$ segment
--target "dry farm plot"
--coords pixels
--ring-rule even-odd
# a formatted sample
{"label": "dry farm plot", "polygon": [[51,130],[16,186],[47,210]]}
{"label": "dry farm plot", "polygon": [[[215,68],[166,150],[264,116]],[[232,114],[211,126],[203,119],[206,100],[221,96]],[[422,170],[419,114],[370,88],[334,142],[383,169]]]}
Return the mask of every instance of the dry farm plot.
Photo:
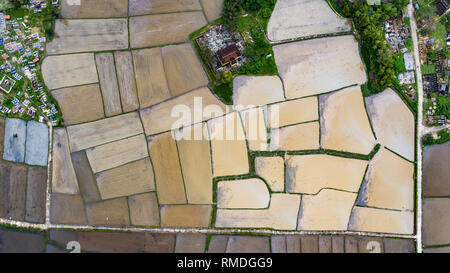
{"label": "dry farm plot", "polygon": [[133,61],[132,57],[131,52],[127,51],[118,51],[114,53],[115,61],[118,81],[122,106],[124,112],[129,112],[135,110],[139,108],[139,103],[137,93],[137,89],[133,65]]}
{"label": "dry farm plot", "polygon": [[88,53],[81,54],[53,56],[49,56],[45,58],[42,64],[42,75],[47,87],[51,90],[59,88],[94,83],[98,82],[97,70],[95,65],[94,54]]}
{"label": "dry farm plot", "polygon": [[241,175],[249,172],[249,168],[247,148],[244,131],[239,117],[237,113],[233,112],[222,117],[219,117],[208,121],[208,128],[210,133],[212,157],[213,171],[214,177],[232,175]]}
{"label": "dry farm plot", "polygon": [[161,53],[161,48],[152,48],[150,49],[145,49],[133,51],[134,69],[136,76],[137,90],[141,109],[153,105],[170,98],[170,94],[165,73]]}
{"label": "dry farm plot", "polygon": [[171,96],[177,96],[191,90],[206,86],[208,83],[208,79],[200,61],[194,50],[193,46],[188,43],[178,45],[171,45],[162,48],[162,55],[167,79],[170,90]]}
{"label": "dry farm plot", "polygon": [[86,149],[86,153],[93,171],[95,173],[109,169],[111,169],[127,163],[141,159],[148,156],[146,139],[144,135],[141,134],[139,135],[124,139],[94,147],[87,150]]}
{"label": "dry farm plot", "polygon": [[283,101],[284,99],[284,94],[282,82],[278,76],[237,76],[233,81],[233,106],[240,106],[244,108],[266,105],[274,102]]}
{"label": "dry farm plot", "polygon": [[128,197],[128,203],[130,211],[130,217],[132,225],[145,226],[159,226],[160,223],[159,210],[156,193],[151,192],[150,193],[146,193],[135,195]]}
{"label": "dry farm plot", "polygon": [[365,69],[359,54],[358,44],[355,38],[351,35],[316,39],[278,45],[273,47],[276,63],[281,77],[284,83],[286,98],[290,99],[313,95],[327,92],[355,84],[362,84],[367,81]]}
{"label": "dry farm plot", "polygon": [[198,234],[180,233],[182,234],[177,234],[174,253],[199,253],[203,252],[206,246],[206,234],[196,233]]}
{"label": "dry farm plot", "polygon": [[164,133],[149,140],[149,150],[154,169],[159,204],[184,204],[187,202],[186,198],[185,189],[183,181],[176,143],[171,133]]}
{"label": "dry farm plot", "polygon": [[367,98],[366,99],[367,108],[378,142],[409,160],[414,162],[415,140],[415,120],[413,114],[399,96],[390,88],[380,93]]}
{"label": "dry farm plot", "polygon": [[211,219],[212,207],[209,205],[164,205],[160,207],[161,219],[161,227],[192,228],[205,228],[209,227]]}
{"label": "dry farm plot", "polygon": [[2,218],[22,221],[25,220],[27,195],[27,167],[23,165],[2,161],[0,161],[0,168],[1,172],[0,181],[0,217]]}
{"label": "dry farm plot", "polygon": [[[209,140],[203,137],[203,132],[207,130],[206,123],[200,123],[189,127],[185,127],[178,132],[177,139],[177,144],[181,167],[183,175],[188,203],[199,204],[211,204],[213,187],[212,182],[212,177],[211,154]],[[196,134],[202,138],[200,139],[195,139]]]}
{"label": "dry farm plot", "polygon": [[164,13],[185,11],[200,10],[202,9],[201,4],[200,6],[199,0],[129,0],[129,12],[130,16],[149,14],[156,13]]}
{"label": "dry farm plot", "polygon": [[267,29],[269,39],[273,41],[277,41],[323,34],[326,34],[351,31],[351,23],[347,20],[337,15],[328,5],[325,0],[278,0],[274,10],[269,21]]}
{"label": "dry farm plot", "polygon": [[[152,135],[180,128],[184,126],[188,126],[197,123],[222,115],[227,111],[226,107],[221,101],[217,99],[207,87],[205,87],[187,93],[180,96],[148,108],[142,109],[140,113],[145,131],[145,135]],[[195,117],[195,111],[201,111],[199,119]]]}
{"label": "dry farm plot", "polygon": [[357,193],[352,193],[330,189],[323,189],[316,195],[303,195],[299,214],[298,225],[298,230],[312,230],[316,231],[325,230],[347,230],[347,227],[351,212],[357,196]]}
{"label": "dry farm plot", "polygon": [[226,253],[270,253],[270,245],[268,237],[242,236],[230,236],[227,243],[226,249]]}
{"label": "dry farm plot", "polygon": [[89,84],[80,86],[63,88],[51,91],[51,95],[56,99],[63,115],[65,125],[70,125],[93,121],[104,118],[104,112],[101,92],[98,84]]}
{"label": "dry farm plot", "polygon": [[67,130],[70,141],[70,148],[72,152],[75,152],[106,143],[122,139],[127,137],[134,136],[143,132],[142,125],[139,116],[137,112],[133,112],[131,113],[125,114],[118,116],[97,121],[78,125],[68,126]]}
{"label": "dry farm plot", "polygon": [[339,91],[325,95],[320,97],[321,129],[321,146],[325,149],[329,149],[364,154],[369,154],[375,145],[375,140],[364,105],[364,100],[359,86],[355,86]]}
{"label": "dry farm plot", "polygon": [[288,126],[281,128],[272,130],[270,140],[270,150],[292,151],[303,150],[314,150],[319,149],[319,132],[320,130],[318,122],[309,122],[300,124]]}
{"label": "dry farm plot", "polygon": [[116,75],[114,58],[112,53],[103,53],[99,54],[96,54],[95,57],[103,98],[104,107],[106,116],[111,116],[119,114],[122,112],[119,92],[119,88]]}
{"label": "dry farm plot", "polygon": [[222,13],[222,9],[224,1],[225,0],[200,0],[206,17],[209,22],[211,22],[221,17]]}
{"label": "dry farm plot", "polygon": [[52,193],[50,197],[51,204],[50,205],[50,222],[54,224],[84,225],[87,224],[87,220],[84,206],[82,198],[78,195],[66,194]]}
{"label": "dry farm plot", "polygon": [[284,171],[285,173],[284,159],[281,157],[255,157],[255,168],[256,174],[263,178],[266,182],[271,190],[271,191],[278,192],[284,191]]}
{"label": "dry farm plot", "polygon": [[363,185],[361,188],[358,204],[362,206],[402,210],[414,210],[414,165],[393,153],[385,148],[381,149],[370,162]]}
{"label": "dry farm plot", "polygon": [[80,193],[84,201],[88,203],[91,202],[96,202],[101,200],[100,194],[98,188],[96,180],[90,165],[85,151],[85,150],[73,153],[72,152],[71,157],[73,166],[78,182]]}
{"label": "dry farm plot", "polygon": [[281,193],[275,193],[277,194],[272,194],[269,209],[252,209],[248,210],[242,209],[218,209],[216,216],[215,226],[218,227],[255,228],[271,228],[283,230],[292,230],[296,229],[297,223],[297,218],[300,204],[301,196]]}
{"label": "dry farm plot", "polygon": [[314,155],[299,155],[287,156],[286,161],[286,187],[288,192],[308,194],[317,194],[322,188],[330,188],[353,192],[358,192],[367,165],[367,161],[320,154]]}
{"label": "dry farm plot", "polygon": [[122,19],[88,19],[72,20],[60,19],[56,20],[55,33],[55,38],[47,44],[47,53],[51,55],[56,54],[62,54],[82,52],[103,51],[109,50],[124,49],[128,48],[128,29],[127,18]]}
{"label": "dry farm plot", "polygon": [[319,119],[318,108],[318,101],[317,97],[308,97],[308,98],[292,100],[278,103],[267,106],[268,111],[267,115],[268,125],[271,128],[275,128],[306,122],[317,120]]}
{"label": "dry farm plot", "polygon": [[61,0],[61,8],[60,10],[62,18],[106,18],[123,17],[127,17],[128,11],[128,5],[127,1],[121,0],[82,0],[81,5],[70,4],[74,2],[70,0]]}
{"label": "dry farm plot", "polygon": [[151,163],[148,157],[140,160],[123,165],[116,168],[112,169],[96,174],[96,177],[99,191],[103,200],[117,197],[127,196],[156,190],[155,189],[154,180],[154,176]]}
{"label": "dry farm plot", "polygon": [[46,208],[45,207],[46,202],[47,186],[47,169],[38,167],[28,167],[26,207],[26,211],[25,220],[29,222],[42,223],[45,221]]}
{"label": "dry farm plot", "polygon": [[125,197],[115,199],[107,200],[95,203],[91,203],[86,205],[86,213],[89,225],[98,226],[126,226],[130,225],[129,209],[128,208],[127,200]]}
{"label": "dry farm plot", "polygon": [[362,207],[355,206],[353,210],[350,219],[348,229],[352,231],[378,232],[382,233],[405,234],[412,234],[414,231],[414,212],[404,211],[399,211]]}
{"label": "dry farm plot", "polygon": [[260,179],[254,178],[252,179],[235,180],[223,181],[219,181],[217,185],[217,207],[221,209],[264,209],[268,207],[270,200],[270,193],[265,183]]}
{"label": "dry farm plot", "polygon": [[69,147],[69,142],[67,134],[65,128],[57,128],[53,130],[53,141],[52,164],[53,167],[52,172],[52,192],[56,193],[75,194],[79,193],[76,175],[73,167]]}
{"label": "dry farm plot", "polygon": [[157,46],[186,41],[189,39],[189,34],[207,24],[202,12],[187,12],[183,13],[178,13],[164,14],[150,15],[134,17],[130,17],[130,42],[131,48],[140,48],[153,46]]}
{"label": "dry farm plot", "polygon": [[249,150],[256,151],[263,151],[268,150],[268,137],[267,130],[263,108],[252,108],[240,112],[242,122],[244,126],[246,138],[248,144]]}

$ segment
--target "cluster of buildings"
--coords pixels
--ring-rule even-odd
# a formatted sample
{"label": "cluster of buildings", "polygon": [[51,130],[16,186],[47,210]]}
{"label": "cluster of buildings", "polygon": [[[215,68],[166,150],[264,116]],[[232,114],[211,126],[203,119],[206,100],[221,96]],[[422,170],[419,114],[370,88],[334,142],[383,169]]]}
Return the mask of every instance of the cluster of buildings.
{"label": "cluster of buildings", "polygon": [[413,101],[417,100],[416,99],[416,91],[412,85],[415,84],[414,60],[412,52],[408,52],[408,48],[406,45],[406,40],[411,40],[411,36],[410,29],[408,25],[404,23],[404,16],[401,16],[387,20],[384,24],[385,32],[385,37],[386,41],[390,47],[392,53],[398,55],[403,58],[405,65],[406,71],[401,73],[397,75],[400,85],[404,86],[406,87],[401,91]]}
{"label": "cluster of buildings", "polygon": [[400,53],[406,53],[408,50],[405,44],[405,40],[410,39],[411,37],[409,27],[403,23],[403,17],[398,17],[393,19],[388,20],[384,23],[385,31],[385,37],[387,42],[390,46],[391,50],[394,54]]}
{"label": "cluster of buildings", "polygon": [[[0,107],[0,111],[4,114],[30,118],[44,123],[47,119],[52,121],[53,125],[57,125],[59,120],[57,117],[58,111],[57,106],[50,102],[48,93],[40,79],[40,74],[39,63],[45,48],[46,37],[41,35],[42,32],[38,26],[31,26],[28,16],[24,16],[24,18],[11,18],[11,16],[0,12]],[[31,10],[35,13],[39,13],[48,6],[49,1],[31,0],[29,4],[21,7]]]}

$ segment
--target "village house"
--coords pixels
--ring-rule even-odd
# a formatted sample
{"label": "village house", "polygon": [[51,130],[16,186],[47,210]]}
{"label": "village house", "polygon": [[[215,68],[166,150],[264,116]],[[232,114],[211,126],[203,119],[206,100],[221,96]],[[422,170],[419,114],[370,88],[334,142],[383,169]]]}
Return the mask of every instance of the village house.
{"label": "village house", "polygon": [[222,66],[226,66],[229,65],[234,66],[239,62],[237,61],[241,58],[241,54],[239,50],[236,45],[237,44],[231,44],[231,45],[218,51],[217,52],[216,54]]}

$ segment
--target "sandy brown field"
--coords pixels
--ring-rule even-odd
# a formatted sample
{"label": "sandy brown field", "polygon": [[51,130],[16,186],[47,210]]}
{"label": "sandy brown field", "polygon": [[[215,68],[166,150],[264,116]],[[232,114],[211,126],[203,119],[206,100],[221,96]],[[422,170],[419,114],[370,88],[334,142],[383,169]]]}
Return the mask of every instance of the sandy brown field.
{"label": "sandy brown field", "polygon": [[122,111],[118,83],[116,75],[115,65],[114,61],[114,57],[112,53],[101,53],[95,55],[96,64],[102,93],[105,112],[105,116],[113,116],[121,113]]}
{"label": "sandy brown field", "polygon": [[77,177],[80,194],[85,202],[87,203],[100,201],[101,199],[97,184],[96,179],[93,173],[87,157],[85,150],[77,152],[71,154],[72,163]]}
{"label": "sandy brown field", "polygon": [[185,13],[159,14],[134,17],[130,17],[130,40],[131,48],[139,48],[163,45],[187,41],[189,38],[189,34],[207,24],[202,12],[187,12]]}
{"label": "sandy brown field", "polygon": [[157,199],[155,192],[151,192],[149,193],[145,193],[128,197],[128,203],[130,211],[130,217],[132,225],[146,226],[159,226],[160,224],[159,209]]}
{"label": "sandy brown field", "polygon": [[233,105],[236,106],[248,107],[257,106],[267,105],[267,104],[284,100],[284,94],[282,82],[278,76],[237,76],[233,81]]}
{"label": "sandy brown field", "polygon": [[215,177],[230,175],[239,175],[248,173],[249,171],[247,148],[244,132],[238,113],[234,112],[222,117],[217,118],[207,121],[211,139],[212,160],[213,166],[213,173]]}
{"label": "sandy brown field", "polygon": [[183,180],[180,165],[176,143],[171,133],[165,133],[152,138],[149,142],[148,146],[154,169],[159,204],[184,204],[187,202]]}
{"label": "sandy brown field", "polygon": [[121,0],[82,0],[82,5],[69,5],[67,0],[61,0],[61,18],[104,18],[123,17],[127,17],[127,13],[128,5],[127,1]]}
{"label": "sandy brown field", "polygon": [[115,61],[118,81],[122,106],[124,112],[129,112],[135,110],[139,108],[139,103],[137,93],[137,89],[135,77],[131,52],[127,51],[123,52],[122,51],[114,52]]}
{"label": "sandy brown field", "polygon": [[202,8],[200,5],[199,0],[129,0],[129,10],[130,16],[141,15],[155,13],[162,13],[175,12],[195,10],[201,10]]}
{"label": "sandy brown field", "polygon": [[301,230],[321,231],[326,230],[347,230],[348,223],[353,206],[357,197],[357,193],[352,193],[334,190],[332,189],[323,189],[316,195],[303,195],[300,210],[298,224],[298,229]]}
{"label": "sandy brown field", "polygon": [[284,159],[281,157],[275,156],[277,157],[255,157],[255,168],[256,174],[263,178],[267,183],[271,190],[277,192],[284,191],[285,186],[284,185],[284,174],[285,170],[284,163]]}
{"label": "sandy brown field", "polygon": [[359,203],[364,206],[402,210],[414,210],[414,165],[384,148],[380,150],[371,161],[361,190]]}
{"label": "sandy brown field", "polygon": [[[190,92],[157,105],[147,108],[141,110],[140,113],[145,131],[145,135],[152,135],[168,131],[186,126],[219,116],[226,112],[226,108],[224,104],[216,98],[208,88],[204,87]],[[209,115],[201,116],[197,121],[194,116],[194,111],[199,110],[200,109],[194,109],[196,99],[200,102],[199,107],[204,113],[208,113],[208,109],[212,110],[214,109],[221,110],[216,112],[210,111]],[[191,115],[187,117],[187,124],[180,123],[176,122],[181,118],[185,118],[179,114],[178,110],[183,110],[188,108],[190,110],[185,115]],[[182,108],[178,108],[177,105],[182,105]]]}
{"label": "sandy brown field", "polygon": [[55,37],[52,41],[48,43],[46,49],[48,54],[61,54],[81,52],[100,51],[123,49],[128,48],[128,35],[127,18],[122,19],[92,19],[72,20],[60,19],[56,20],[55,33]]}
{"label": "sandy brown field", "polygon": [[224,0],[200,0],[206,16],[208,21],[211,22],[221,17],[221,14]]}
{"label": "sandy brown field", "polygon": [[74,152],[100,145],[105,143],[114,141],[136,135],[143,132],[142,125],[139,116],[137,112],[130,113],[118,116],[97,121],[78,125],[68,126],[67,130],[70,142],[71,151]]}
{"label": "sandy brown field", "polygon": [[268,141],[267,128],[263,108],[252,108],[250,109],[244,110],[240,112],[241,119],[244,126],[247,141],[249,149],[255,151],[264,151],[268,150]]}
{"label": "sandy brown field", "polygon": [[217,185],[217,207],[221,209],[264,209],[268,207],[270,200],[270,194],[266,185],[262,179],[254,178],[252,179],[235,180],[225,181],[219,181]]}
{"label": "sandy brown field", "polygon": [[355,86],[329,94],[320,97],[321,127],[321,144],[322,148],[363,154],[369,154],[376,144],[375,140],[364,105],[362,93],[359,86]]}
{"label": "sandy brown field", "polygon": [[212,208],[210,205],[164,205],[160,207],[161,219],[161,227],[191,228],[205,228],[209,227],[210,223]]}
{"label": "sandy brown field", "polygon": [[148,156],[147,147],[146,137],[143,134],[124,139],[98,146],[86,150],[86,153],[93,171],[95,173],[116,167]]}
{"label": "sandy brown field", "polygon": [[205,123],[201,123],[185,128],[179,133],[186,137],[181,137],[177,142],[178,150],[184,181],[188,203],[197,204],[211,204],[213,187],[212,182],[212,177],[211,154],[209,141],[205,138],[198,140],[193,140],[195,136],[195,131],[198,131],[197,134],[203,134],[203,130],[207,130]]}
{"label": "sandy brown field", "polygon": [[187,42],[186,44],[176,45],[172,45],[162,48],[162,55],[167,79],[170,90],[171,97],[177,96],[191,90],[206,86],[208,83],[208,79],[200,61],[194,50],[193,46]]}
{"label": "sandy brown field", "polygon": [[355,38],[351,35],[316,39],[273,46],[276,63],[281,77],[284,83],[286,98],[290,99],[313,95],[327,92],[355,84],[362,84],[367,81],[365,68],[359,54],[358,44]]}
{"label": "sandy brown field", "polygon": [[320,130],[318,122],[309,122],[285,127],[278,129],[274,129],[271,131],[270,150],[292,151],[303,150],[314,150],[320,148],[319,141],[319,132]]}
{"label": "sandy brown field", "polygon": [[366,98],[367,108],[378,142],[409,160],[414,162],[415,142],[415,120],[413,114],[402,100],[390,87],[381,93]]}
{"label": "sandy brown field", "polygon": [[47,86],[51,90],[64,87],[88,84],[98,82],[97,72],[94,59],[94,54],[86,53],[81,54],[66,55],[54,56],[49,56],[44,59],[42,65],[42,75]]}
{"label": "sandy brown field", "polygon": [[90,84],[81,86],[64,88],[51,91],[51,95],[56,99],[63,115],[65,125],[69,125],[92,121],[104,118],[104,114],[102,96],[98,84]]}
{"label": "sandy brown field", "polygon": [[340,17],[329,7],[325,0],[278,0],[269,22],[267,29],[269,40],[276,41],[297,38],[314,35],[342,32],[351,30],[351,23],[347,20]]}
{"label": "sandy brown field", "polygon": [[82,198],[78,195],[64,194],[52,193],[50,197],[51,202],[50,207],[50,222],[54,224],[64,224],[79,225],[83,225],[87,224],[87,219],[83,202]]}
{"label": "sandy brown field", "polygon": [[134,69],[136,73],[136,79],[138,95],[141,109],[153,105],[170,98],[170,93],[164,69],[161,52],[161,48],[152,48],[150,49],[145,49],[133,51]]}
{"label": "sandy brown field", "polygon": [[96,174],[96,178],[98,186],[102,199],[107,199],[132,195],[155,190],[154,177],[151,163],[149,158],[145,158],[140,160],[133,162],[108,170]]}
{"label": "sandy brown field", "polygon": [[58,128],[53,130],[53,142],[52,165],[52,192],[56,193],[75,194],[79,192],[76,175],[72,165],[67,134],[65,128]]}
{"label": "sandy brown field", "polygon": [[[318,101],[317,97],[307,97],[309,98],[299,99],[273,104],[268,106],[268,115],[267,113],[268,123],[270,128],[275,128],[306,122],[317,120],[319,119],[318,108]],[[275,119],[274,122],[271,122],[271,118]]]}
{"label": "sandy brown field", "polygon": [[[286,187],[288,192],[311,194],[317,194],[322,188],[331,188],[353,192],[358,192],[367,165],[367,161],[320,154],[313,155],[299,155],[287,156],[286,161]],[[324,172],[325,168],[328,171]]]}
{"label": "sandy brown field", "polygon": [[248,210],[217,209],[215,227],[258,228],[270,228],[284,230],[296,230],[297,218],[301,199],[300,195],[294,195],[279,193],[273,194],[272,193],[270,206],[268,209]]}
{"label": "sandy brown field", "polygon": [[383,233],[404,234],[412,234],[414,231],[414,212],[404,212],[362,207],[354,207],[349,223],[349,230],[354,231],[379,232]]}
{"label": "sandy brown field", "polygon": [[126,198],[119,198],[115,199],[107,200],[101,202],[93,203],[86,205],[86,212],[89,225],[98,226],[126,226],[130,225],[129,211]]}

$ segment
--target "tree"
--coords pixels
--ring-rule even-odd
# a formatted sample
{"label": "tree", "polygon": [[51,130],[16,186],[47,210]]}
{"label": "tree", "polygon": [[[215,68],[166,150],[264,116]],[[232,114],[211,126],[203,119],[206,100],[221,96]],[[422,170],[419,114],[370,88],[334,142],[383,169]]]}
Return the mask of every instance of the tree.
{"label": "tree", "polygon": [[10,2],[15,8],[16,6],[16,8],[21,6],[27,3],[29,1],[23,0],[10,0]]}
{"label": "tree", "polygon": [[433,30],[433,26],[435,21],[437,17],[436,11],[436,7],[433,5],[429,5],[421,7],[417,10],[415,15],[417,20],[418,26],[420,30],[427,33]]}
{"label": "tree", "polygon": [[241,0],[224,0],[224,4],[223,8],[222,15],[224,21],[224,25],[230,29],[232,31],[236,29],[236,19],[242,11],[241,6]]}

